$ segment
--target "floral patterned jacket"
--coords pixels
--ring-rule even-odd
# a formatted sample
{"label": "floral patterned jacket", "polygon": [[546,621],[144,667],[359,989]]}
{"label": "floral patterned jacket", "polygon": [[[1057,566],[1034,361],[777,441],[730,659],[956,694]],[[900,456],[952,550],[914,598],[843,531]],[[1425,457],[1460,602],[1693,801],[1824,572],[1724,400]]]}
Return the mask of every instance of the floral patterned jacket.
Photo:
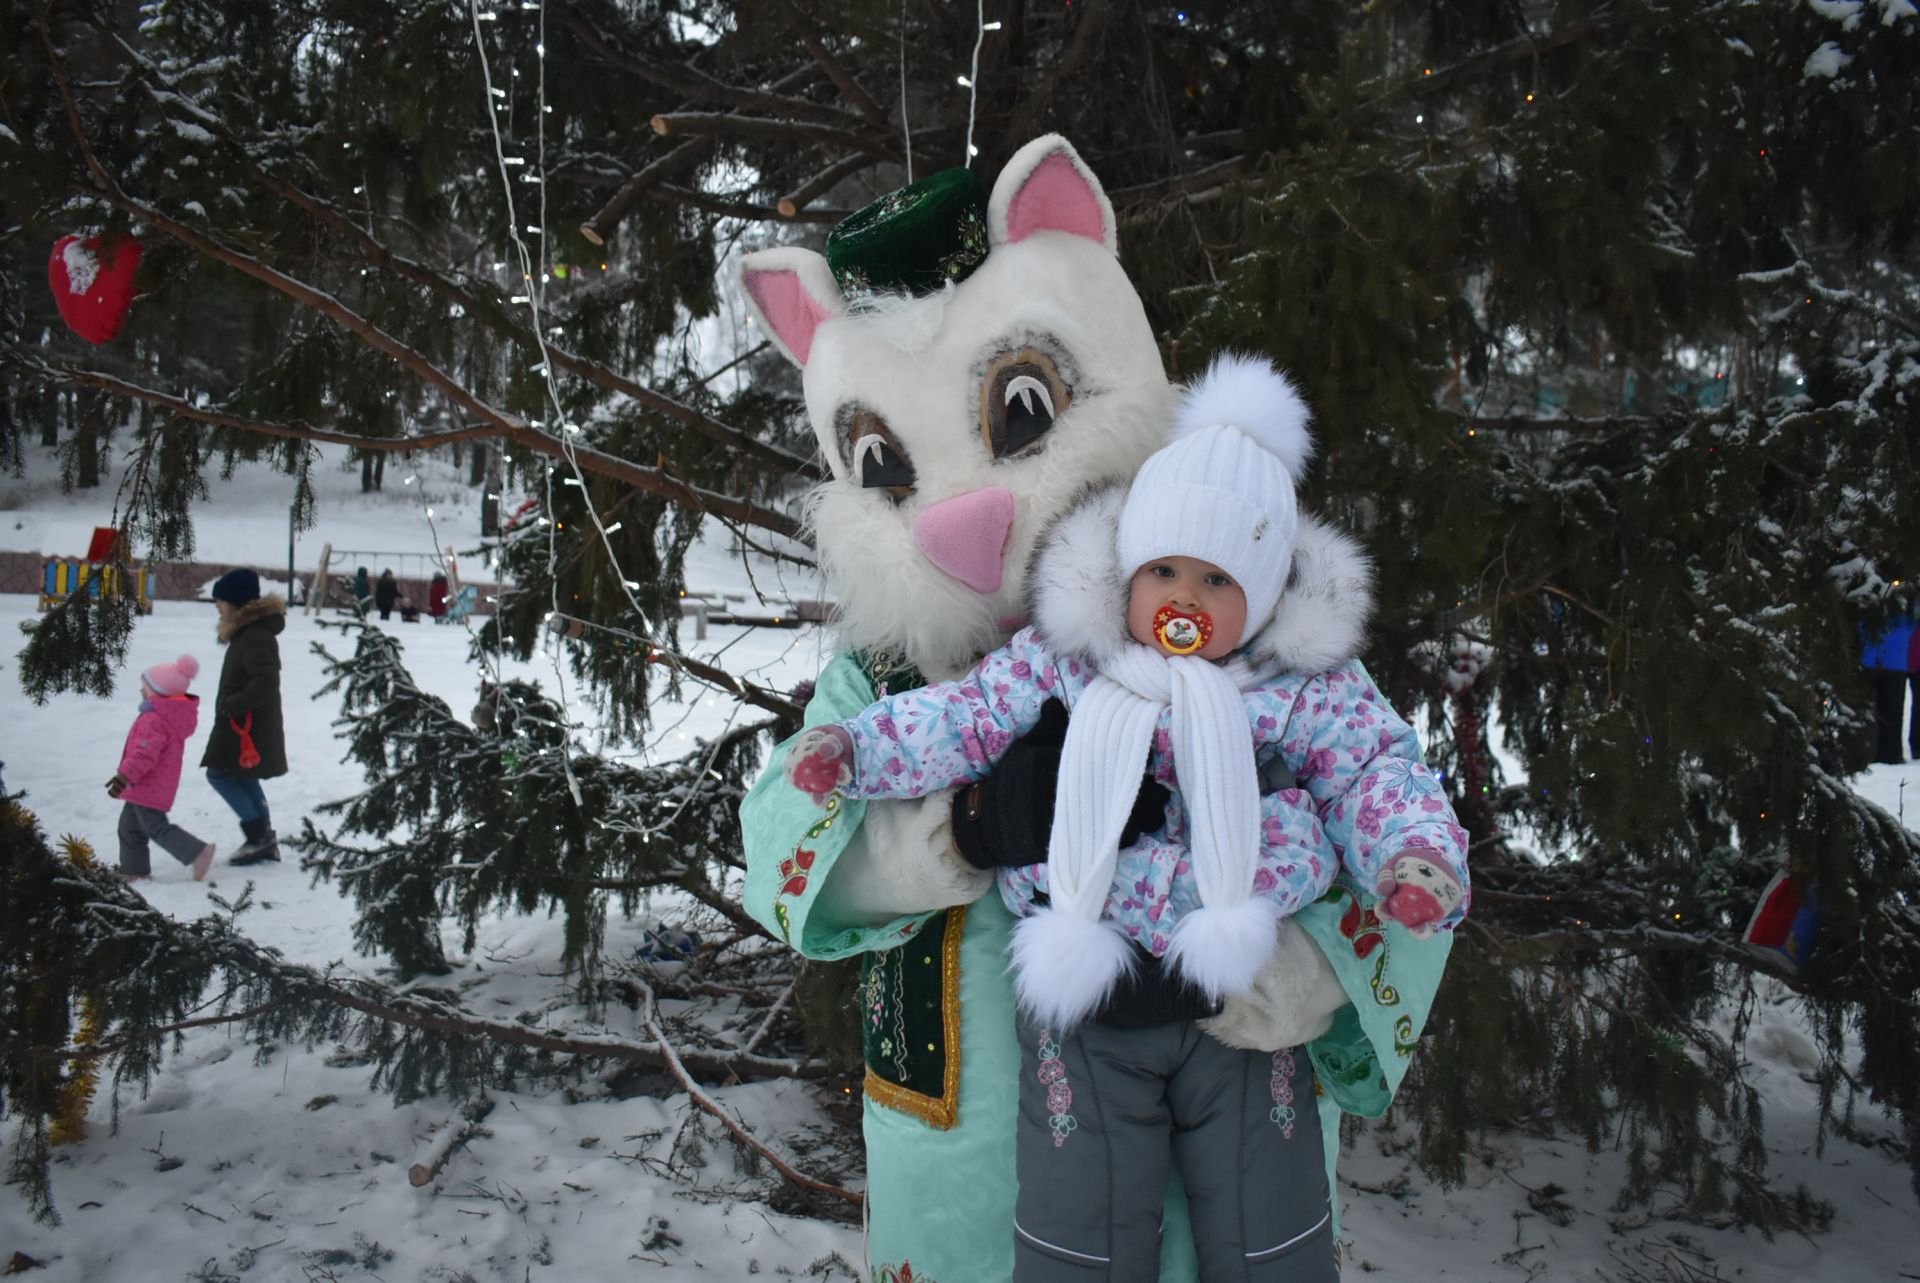
{"label": "floral patterned jacket", "polygon": [[[1265,780],[1279,774],[1291,785],[1263,795],[1262,847],[1253,889],[1289,916],[1326,893],[1340,868],[1369,892],[1390,860],[1415,849],[1468,887],[1465,839],[1439,784],[1423,765],[1415,732],[1384,700],[1359,662],[1351,660],[1325,674],[1283,674],[1244,693],[1253,748]],[[847,796],[864,799],[918,797],[984,777],[1013,741],[1034,727],[1046,700],[1059,697],[1071,709],[1096,674],[1087,662],[1058,653],[1034,627],[1022,630],[961,681],[931,684],[883,698],[843,725],[854,738],[854,772]],[[1156,727],[1147,766],[1153,777],[1172,791],[1163,825],[1121,853],[1103,915],[1155,955],[1164,956],[1179,918],[1200,905],[1186,856],[1190,824],[1177,787],[1168,709]],[[998,888],[1011,913],[1024,916],[1047,890],[1046,863],[1002,871]],[[1466,896],[1440,927],[1456,926],[1467,908]]]}

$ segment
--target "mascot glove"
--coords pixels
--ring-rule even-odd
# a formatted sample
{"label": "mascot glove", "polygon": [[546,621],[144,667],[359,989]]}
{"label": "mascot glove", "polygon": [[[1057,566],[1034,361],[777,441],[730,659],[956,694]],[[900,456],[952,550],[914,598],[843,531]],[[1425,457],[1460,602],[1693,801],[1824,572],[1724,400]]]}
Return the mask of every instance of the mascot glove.
{"label": "mascot glove", "polygon": [[1274,949],[1244,995],[1228,995],[1219,1015],[1198,1021],[1201,1030],[1227,1046],[1258,1052],[1278,1052],[1308,1043],[1327,1032],[1336,1013],[1350,1001],[1326,957],[1305,930],[1291,919],[1278,922]]}
{"label": "mascot glove", "polygon": [[818,804],[823,805],[832,794],[851,785],[854,777],[853,741],[850,733],[840,725],[823,725],[808,729],[797,737],[785,761],[785,771],[788,781]]}
{"label": "mascot glove", "polygon": [[1425,854],[1408,850],[1388,861],[1377,883],[1376,892],[1380,899],[1377,911],[1381,918],[1399,923],[1418,936],[1429,936],[1439,923],[1456,909],[1464,897],[1464,891],[1459,881],[1436,860]]}

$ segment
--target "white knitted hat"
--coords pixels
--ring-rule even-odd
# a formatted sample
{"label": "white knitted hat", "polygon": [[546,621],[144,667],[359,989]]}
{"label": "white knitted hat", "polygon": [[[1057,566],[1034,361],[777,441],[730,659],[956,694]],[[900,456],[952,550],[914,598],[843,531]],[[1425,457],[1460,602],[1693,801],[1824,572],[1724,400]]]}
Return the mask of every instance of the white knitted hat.
{"label": "white knitted hat", "polygon": [[1306,428],[1311,414],[1287,377],[1261,358],[1224,353],[1184,395],[1169,444],[1148,458],[1134,479],[1118,522],[1117,551],[1122,571],[1129,574],[1155,558],[1184,555],[1214,564],[1233,577],[1246,594],[1248,617],[1237,647],[1268,623],[1287,581],[1299,521],[1295,487],[1314,448]]}

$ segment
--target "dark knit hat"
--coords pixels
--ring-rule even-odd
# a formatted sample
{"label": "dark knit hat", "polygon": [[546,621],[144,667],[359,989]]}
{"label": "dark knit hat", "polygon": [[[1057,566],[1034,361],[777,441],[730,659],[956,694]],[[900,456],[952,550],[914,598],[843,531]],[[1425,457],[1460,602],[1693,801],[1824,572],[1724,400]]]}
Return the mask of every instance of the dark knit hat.
{"label": "dark knit hat", "polygon": [[214,601],[225,601],[236,607],[244,606],[260,597],[260,581],[256,572],[247,568],[237,568],[228,572],[215,581],[211,593]]}
{"label": "dark knit hat", "polygon": [[965,279],[988,254],[987,198],[978,178],[967,168],[948,169],[885,195],[836,224],[826,240],[826,257],[835,279],[849,299],[877,293],[901,291],[919,297]]}

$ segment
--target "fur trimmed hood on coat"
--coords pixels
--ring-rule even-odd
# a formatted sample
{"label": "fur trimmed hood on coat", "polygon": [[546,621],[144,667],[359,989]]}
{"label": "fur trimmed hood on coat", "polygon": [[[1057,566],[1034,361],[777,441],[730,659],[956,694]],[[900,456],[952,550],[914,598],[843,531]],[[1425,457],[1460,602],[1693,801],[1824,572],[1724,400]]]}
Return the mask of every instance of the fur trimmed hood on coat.
{"label": "fur trimmed hood on coat", "polygon": [[[1091,491],[1044,532],[1029,575],[1030,611],[1035,625],[1050,644],[1099,668],[1129,640],[1125,624],[1131,567],[1119,566],[1115,534],[1128,487],[1117,485]],[[1258,673],[1326,672],[1355,657],[1363,644],[1374,601],[1372,563],[1355,539],[1318,519],[1302,513],[1289,578],[1271,616],[1242,649]]]}
{"label": "fur trimmed hood on coat", "polygon": [[276,634],[284,629],[287,607],[284,599],[276,594],[270,594],[255,599],[220,620],[217,629],[217,639],[220,644],[228,644],[239,631],[263,619],[277,618],[277,626],[272,631]]}

